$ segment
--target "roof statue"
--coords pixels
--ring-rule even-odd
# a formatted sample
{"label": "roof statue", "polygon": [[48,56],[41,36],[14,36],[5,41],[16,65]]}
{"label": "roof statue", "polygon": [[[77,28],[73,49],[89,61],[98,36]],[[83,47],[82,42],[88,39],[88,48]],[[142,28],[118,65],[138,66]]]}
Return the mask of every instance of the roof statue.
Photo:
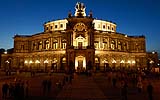
{"label": "roof statue", "polygon": [[85,7],[83,3],[77,2],[75,7],[76,11],[75,12],[75,16],[82,17],[86,16],[85,9]]}

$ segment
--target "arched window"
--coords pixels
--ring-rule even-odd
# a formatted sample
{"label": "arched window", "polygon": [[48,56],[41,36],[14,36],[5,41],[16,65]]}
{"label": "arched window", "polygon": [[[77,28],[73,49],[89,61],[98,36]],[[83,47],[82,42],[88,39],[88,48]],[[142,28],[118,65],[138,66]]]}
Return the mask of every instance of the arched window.
{"label": "arched window", "polygon": [[53,49],[57,49],[58,47],[58,40],[55,39],[53,42]]}
{"label": "arched window", "polygon": [[122,49],[122,45],[121,42],[118,42],[118,50],[121,50]]}
{"label": "arched window", "polygon": [[62,41],[62,49],[66,49],[66,40],[64,38]]}
{"label": "arched window", "polygon": [[46,40],[45,43],[45,49],[47,49],[48,51],[49,47],[49,40]]}
{"label": "arched window", "polygon": [[42,48],[42,41],[38,42],[38,50],[41,50]]}
{"label": "arched window", "polygon": [[125,43],[124,42],[123,47],[124,51],[128,50],[127,49],[127,44]]}
{"label": "arched window", "polygon": [[106,49],[104,50],[108,49],[107,40],[108,39],[103,39],[103,49]]}
{"label": "arched window", "polygon": [[94,42],[95,49],[98,49],[99,47],[99,42],[97,41]]}
{"label": "arched window", "polygon": [[113,39],[111,42],[111,49],[114,50],[115,50],[115,41]]}

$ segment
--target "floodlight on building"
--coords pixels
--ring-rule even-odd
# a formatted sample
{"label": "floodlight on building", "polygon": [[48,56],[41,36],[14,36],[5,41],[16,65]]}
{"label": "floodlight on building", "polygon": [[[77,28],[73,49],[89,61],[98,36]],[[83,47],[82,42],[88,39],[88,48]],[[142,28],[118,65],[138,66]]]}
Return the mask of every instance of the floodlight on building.
{"label": "floodlight on building", "polygon": [[133,59],[132,63],[135,64],[136,63]]}
{"label": "floodlight on building", "polygon": [[5,51],[4,54],[7,54],[7,51]]}
{"label": "floodlight on building", "polygon": [[124,63],[124,59],[123,61],[122,59],[120,63]]}
{"label": "floodlight on building", "polygon": [[113,60],[112,63],[116,63],[116,60]]}
{"label": "floodlight on building", "polygon": [[48,63],[48,60],[45,60],[44,63]]}
{"label": "floodlight on building", "polygon": [[108,63],[108,61],[106,60],[104,60],[104,63]]}
{"label": "floodlight on building", "polygon": [[7,59],[6,63],[10,63]]}
{"label": "floodlight on building", "polygon": [[154,63],[154,60],[153,62],[151,59],[150,64]]}
{"label": "floodlight on building", "polygon": [[128,63],[131,63],[130,59],[129,61],[128,59]]}
{"label": "floodlight on building", "polygon": [[27,64],[29,62],[27,60],[23,63]]}
{"label": "floodlight on building", "polygon": [[29,62],[30,64],[34,62],[32,61],[31,59]]}
{"label": "floodlight on building", "polygon": [[38,60],[36,60],[35,63],[40,63],[40,61]]}

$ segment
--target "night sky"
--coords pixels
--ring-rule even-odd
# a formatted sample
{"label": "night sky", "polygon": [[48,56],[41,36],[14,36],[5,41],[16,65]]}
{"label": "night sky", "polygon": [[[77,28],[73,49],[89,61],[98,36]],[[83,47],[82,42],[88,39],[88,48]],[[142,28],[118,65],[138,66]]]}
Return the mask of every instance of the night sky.
{"label": "night sky", "polygon": [[117,32],[123,33],[129,35],[144,35],[146,38],[146,47],[147,51],[158,51],[160,54],[160,24],[159,26],[160,20],[160,0],[0,0],[0,35],[1,33],[0,40],[0,48],[3,48],[8,49],[13,47],[13,38],[15,34],[26,35],[30,35],[35,34],[41,32],[43,32],[43,25],[45,22],[54,20],[67,18],[69,10],[71,10],[72,14],[74,15],[76,2],[82,2],[85,4],[86,8],[86,14],[88,15],[90,10],[92,10],[94,18],[106,20],[114,22],[117,24]]}

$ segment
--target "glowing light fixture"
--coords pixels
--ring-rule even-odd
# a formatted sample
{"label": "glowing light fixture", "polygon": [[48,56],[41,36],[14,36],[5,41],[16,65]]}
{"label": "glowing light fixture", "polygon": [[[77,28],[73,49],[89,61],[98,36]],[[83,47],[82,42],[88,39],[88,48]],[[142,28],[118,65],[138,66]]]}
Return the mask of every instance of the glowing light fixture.
{"label": "glowing light fixture", "polygon": [[123,61],[122,59],[120,63],[124,63],[124,59]]}
{"label": "glowing light fixture", "polygon": [[48,60],[45,60],[44,63],[48,63]]}
{"label": "glowing light fixture", "polygon": [[128,59],[128,63],[131,63],[130,59],[129,61]]}
{"label": "glowing light fixture", "polygon": [[135,62],[133,59],[132,63],[134,64]]}
{"label": "glowing light fixture", "polygon": [[115,59],[114,61],[113,59],[112,63],[116,63]]}
{"label": "glowing light fixture", "polygon": [[10,63],[7,59],[6,63]]}
{"label": "glowing light fixture", "polygon": [[29,62],[26,60],[25,60],[24,64],[25,62],[25,64]]}
{"label": "glowing light fixture", "polygon": [[40,63],[40,61],[38,60],[36,60],[35,63]]}
{"label": "glowing light fixture", "polygon": [[31,59],[29,62],[30,64],[34,62],[32,61]]}

